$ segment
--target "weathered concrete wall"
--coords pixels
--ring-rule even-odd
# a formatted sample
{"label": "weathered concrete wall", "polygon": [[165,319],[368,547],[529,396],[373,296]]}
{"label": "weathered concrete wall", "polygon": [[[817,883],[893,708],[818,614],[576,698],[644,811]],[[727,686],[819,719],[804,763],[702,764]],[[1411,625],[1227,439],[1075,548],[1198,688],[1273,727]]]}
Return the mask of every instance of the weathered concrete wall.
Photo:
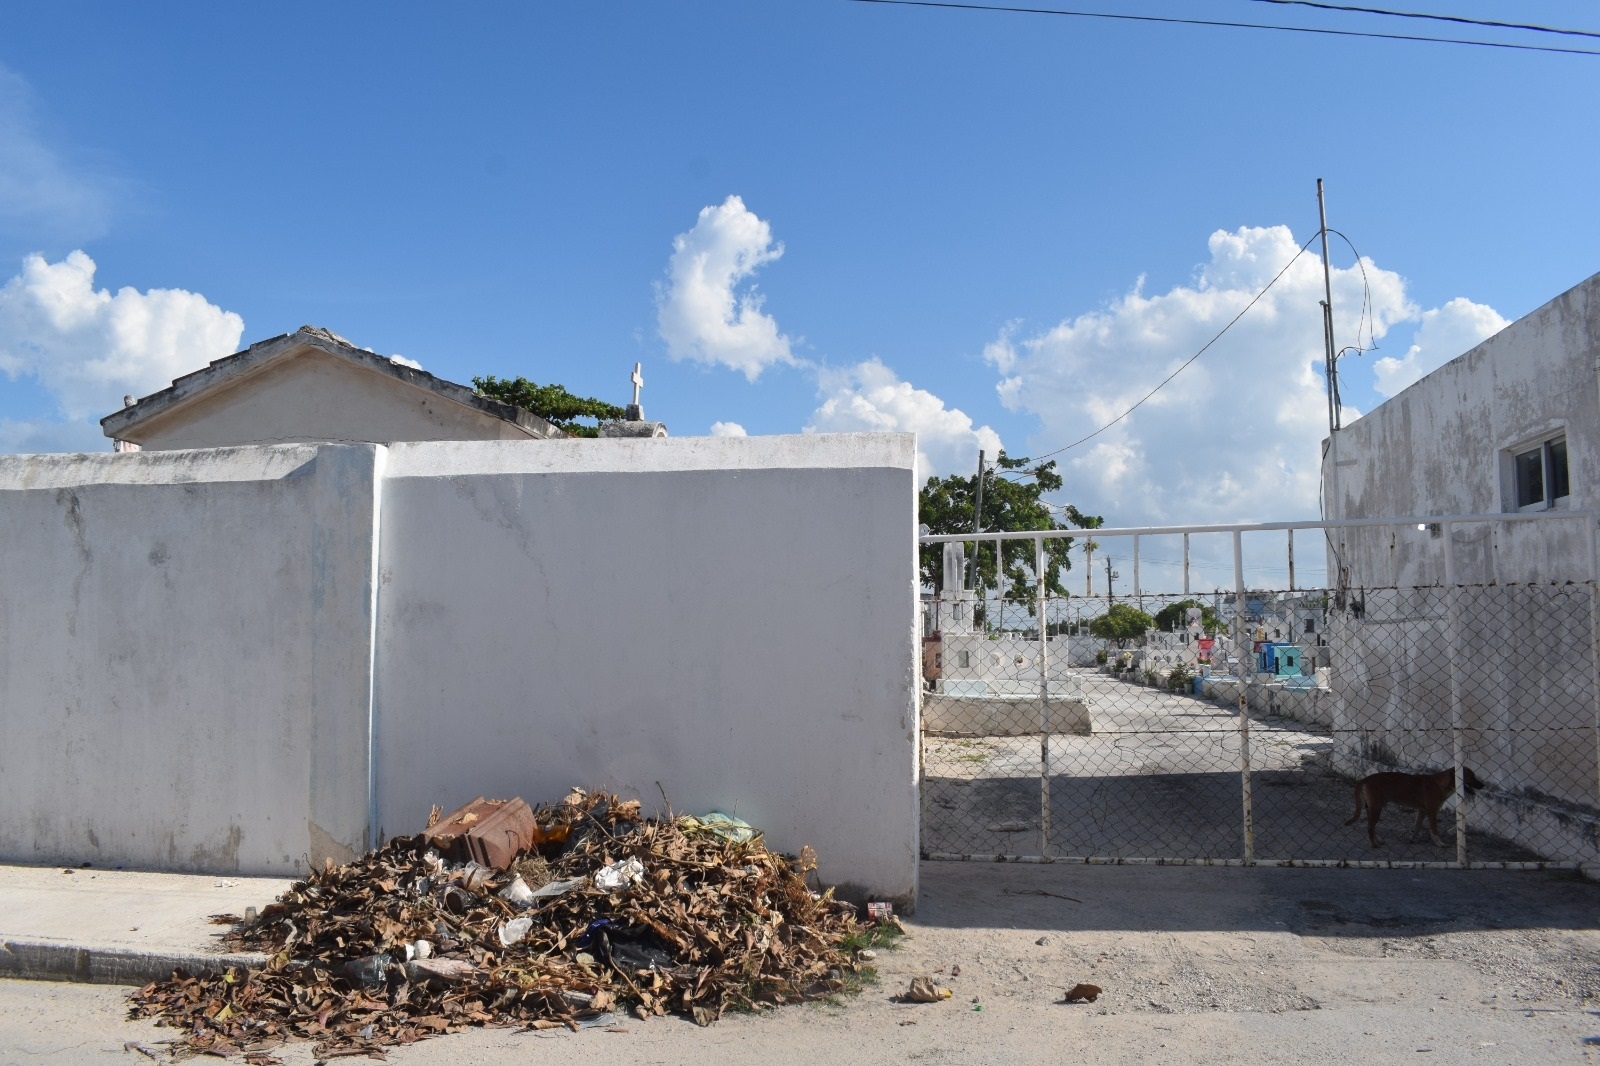
{"label": "weathered concrete wall", "polygon": [[[1591,509],[1600,503],[1600,365],[1600,276],[1596,274],[1351,423],[1338,437],[1340,516],[1351,519],[1516,511],[1514,488],[1503,458],[1507,450],[1547,434],[1565,432],[1571,495],[1557,505],[1562,509]],[[1585,580],[1590,576],[1590,561],[1581,522],[1462,527],[1455,531],[1456,580],[1467,583]],[[1355,586],[1422,586],[1443,580],[1443,553],[1439,538],[1411,527],[1346,531],[1347,559]],[[1334,473],[1325,459],[1323,475],[1329,485]]]}
{"label": "weathered concrete wall", "polygon": [[0,457],[0,859],[260,874],[289,872],[363,847],[366,826],[376,452],[373,446],[288,446],[196,452]]}
{"label": "weathered concrete wall", "polygon": [[553,801],[574,784],[614,789],[654,804],[661,786],[679,811],[729,810],[763,827],[779,849],[818,848],[824,876],[865,894],[910,900],[917,870],[917,681],[914,438],[862,434],[767,438],[260,447],[189,452],[0,457],[0,710],[0,859],[281,875],[364,847],[370,823],[391,835],[419,831],[433,802],[451,806],[481,793]]}
{"label": "weathered concrete wall", "polygon": [[[1520,815],[1503,819],[1494,829],[1546,858],[1594,860],[1593,845],[1553,834],[1556,823],[1588,821],[1600,812],[1595,721],[1597,664],[1591,626],[1591,592],[1585,584],[1470,587],[1454,592],[1440,587],[1367,592],[1359,612],[1334,612],[1328,629],[1332,657],[1330,705],[1334,734],[1333,769],[1354,778],[1379,770],[1431,771],[1453,765],[1456,727],[1460,726],[1464,761],[1502,801],[1515,798],[1528,811],[1544,808],[1543,819]],[[1451,630],[1457,634],[1456,666],[1459,718],[1452,707]]]}
{"label": "weathered concrete wall", "polygon": [[206,392],[126,434],[147,450],[214,448],[228,445],[345,440],[378,442],[448,440],[529,440],[530,435],[511,423],[454,402],[431,391],[376,374],[312,347],[302,354],[270,363],[224,388]]}
{"label": "weathered concrete wall", "polygon": [[449,807],[481,793],[549,801],[574,784],[612,789],[657,805],[660,787],[680,811],[725,810],[764,828],[778,849],[818,848],[822,877],[878,896],[907,898],[915,891],[917,860],[917,671],[914,440],[910,435],[848,434],[786,437],[398,445],[391,449],[384,492],[376,735],[380,824],[386,834],[415,832],[434,802]]}

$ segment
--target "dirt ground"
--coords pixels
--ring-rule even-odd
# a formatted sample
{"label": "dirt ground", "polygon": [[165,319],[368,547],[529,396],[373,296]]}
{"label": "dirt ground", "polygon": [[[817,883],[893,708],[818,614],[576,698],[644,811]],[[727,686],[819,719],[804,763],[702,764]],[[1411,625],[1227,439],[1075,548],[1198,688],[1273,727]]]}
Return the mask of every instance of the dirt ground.
{"label": "dirt ground", "polygon": [[[879,955],[879,983],[838,1005],[795,1006],[756,1016],[731,1016],[706,1030],[676,1019],[626,1020],[611,1030],[528,1034],[493,1029],[453,1035],[390,1052],[391,1062],[497,1064],[583,1061],[587,1065],[819,1062],[1175,1063],[1569,1063],[1594,1061],[1600,1046],[1600,887],[1566,873],[923,863],[921,905],[900,948]],[[0,1064],[150,1061],[123,1046],[131,1041],[158,1052],[164,1030],[121,1020],[124,989],[0,981]],[[944,1003],[916,1005],[896,1001],[912,977],[927,974],[954,992]],[[1094,1004],[1063,1004],[1062,991],[1083,980],[1105,990]],[[301,1066],[313,1061],[308,1045],[285,1049],[285,1062]]]}

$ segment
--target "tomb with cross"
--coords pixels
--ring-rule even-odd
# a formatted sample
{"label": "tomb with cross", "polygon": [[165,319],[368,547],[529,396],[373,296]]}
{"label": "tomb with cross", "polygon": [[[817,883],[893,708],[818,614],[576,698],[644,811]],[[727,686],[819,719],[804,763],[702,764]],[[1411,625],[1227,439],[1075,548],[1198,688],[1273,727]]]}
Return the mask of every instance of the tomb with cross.
{"label": "tomb with cross", "polygon": [[640,392],[644,384],[642,373],[642,364],[637,361],[630,379],[633,385],[632,402],[625,408],[625,420],[630,421],[643,421],[643,413],[640,401]]}
{"label": "tomb with cross", "polygon": [[626,406],[623,420],[602,423],[599,430],[600,437],[667,437],[667,431],[664,423],[645,421],[639,393],[643,387],[642,364],[636,362],[630,377],[632,385],[632,402]]}

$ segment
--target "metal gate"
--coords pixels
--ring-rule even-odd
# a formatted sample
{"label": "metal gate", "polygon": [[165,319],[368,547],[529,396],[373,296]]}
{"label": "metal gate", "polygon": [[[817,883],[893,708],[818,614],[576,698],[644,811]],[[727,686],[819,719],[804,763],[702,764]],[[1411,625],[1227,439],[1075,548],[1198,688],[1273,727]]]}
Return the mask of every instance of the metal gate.
{"label": "metal gate", "polygon": [[[924,858],[1043,862],[1560,868],[1600,860],[1600,685],[1597,680],[1593,518],[1581,512],[1545,514],[989,535],[982,540],[1031,540],[1037,575],[1048,536],[1094,537],[1095,551],[1133,564],[1132,589],[1123,596],[1039,594],[1038,583],[1009,599],[978,587],[944,592],[925,601],[922,721],[922,851]],[[1439,774],[1434,782],[1398,781],[1440,799],[1435,839],[1429,819],[1390,801],[1369,840],[1367,812],[1357,812],[1355,782],[1373,773]],[[1231,540],[1231,587],[1200,592],[1191,537]],[[1326,546],[1334,581],[1298,581],[1293,557],[1297,534]],[[1514,581],[1521,558],[1546,568],[1565,556],[1584,568],[1579,580]],[[1143,587],[1151,574],[1178,591],[1152,592]],[[924,545],[961,544],[960,537],[924,537]],[[1246,571],[1280,580],[1247,584]]]}

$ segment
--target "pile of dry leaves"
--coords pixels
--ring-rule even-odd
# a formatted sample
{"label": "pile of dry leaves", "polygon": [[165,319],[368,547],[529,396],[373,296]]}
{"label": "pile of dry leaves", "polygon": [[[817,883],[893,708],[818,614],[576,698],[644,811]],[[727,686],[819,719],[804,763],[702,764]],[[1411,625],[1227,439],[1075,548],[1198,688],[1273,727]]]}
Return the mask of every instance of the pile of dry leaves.
{"label": "pile of dry leaves", "polygon": [[807,878],[816,861],[808,847],[797,861],[768,851],[759,834],[720,822],[683,818],[642,819],[638,802],[574,790],[562,803],[534,811],[544,841],[504,871],[447,860],[422,836],[399,839],[343,867],[330,867],[295,885],[251,920],[218,916],[236,926],[225,938],[232,947],[269,953],[265,967],[202,978],[179,973],[134,992],[131,1014],[185,1030],[174,1051],[245,1056],[248,1062],[272,1062],[271,1049],[289,1038],[314,1040],[319,1057],[361,1054],[382,1058],[382,1047],[476,1025],[520,1025],[532,1029],[614,1023],[622,1010],[643,1018],[675,1011],[706,1025],[731,1008],[752,1009],[834,994],[859,984],[859,954],[876,930],[857,921],[853,906],[809,889]]}

